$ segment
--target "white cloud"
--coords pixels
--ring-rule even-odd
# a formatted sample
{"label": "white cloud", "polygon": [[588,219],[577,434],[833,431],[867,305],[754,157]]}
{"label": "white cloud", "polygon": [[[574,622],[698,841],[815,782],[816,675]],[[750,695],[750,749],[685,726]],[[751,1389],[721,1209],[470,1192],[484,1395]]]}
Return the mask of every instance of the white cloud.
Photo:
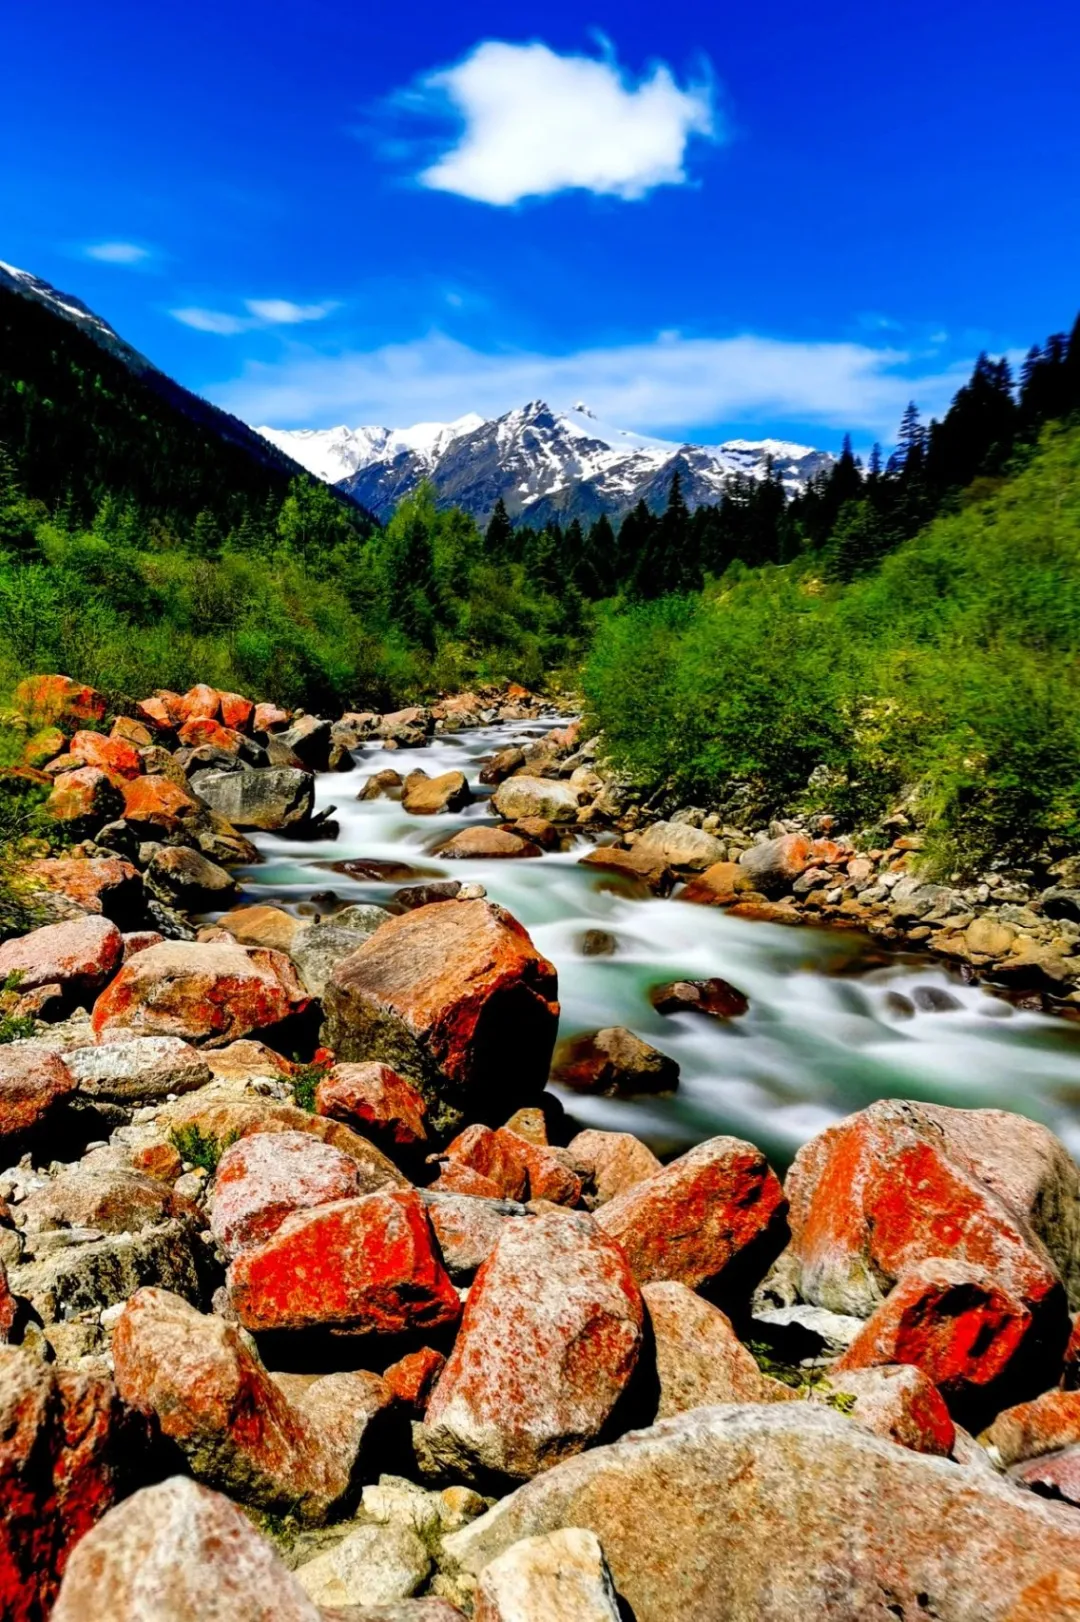
{"label": "white cloud", "polygon": [[928,373],[915,367],[907,351],[846,342],[802,342],[750,335],[697,339],[668,334],[648,341],[562,354],[479,351],[437,332],[416,340],[332,357],[297,348],[275,365],[250,363],[241,379],[211,388],[212,397],[249,422],[289,426],[314,426],[340,422],[401,426],[424,420],[451,420],[470,410],[491,416],[535,398],[546,398],[557,407],[584,397],[600,419],[642,432],[704,433],[725,422],[797,422],[891,439],[906,401],[915,397],[925,416],[941,410],[966,374],[966,366]]}
{"label": "white cloud", "polygon": [[246,316],[199,307],[174,308],[170,312],[175,319],[196,330],[226,336],[230,336],[262,328],[280,325],[292,325],[324,319],[338,306],[332,302],[310,305],[300,305],[284,299],[249,299],[244,301],[244,307],[250,313]]}
{"label": "white cloud", "polygon": [[[485,40],[459,64],[427,75],[420,83],[419,107],[429,109],[435,101],[448,102],[465,122],[460,141],[418,176],[423,186],[502,206],[575,188],[626,199],[639,199],[655,186],[685,182],[684,154],[692,135],[719,138],[711,84],[680,86],[667,66],[658,63],[637,83],[625,74],[609,52],[602,60],[578,55],[558,55],[542,43],[521,45]],[[402,105],[418,105],[414,95]]]}
{"label": "white cloud", "polygon": [[110,241],[86,246],[85,256],[106,263],[121,265],[132,265],[140,263],[150,257],[150,250],[137,244],[121,241]]}

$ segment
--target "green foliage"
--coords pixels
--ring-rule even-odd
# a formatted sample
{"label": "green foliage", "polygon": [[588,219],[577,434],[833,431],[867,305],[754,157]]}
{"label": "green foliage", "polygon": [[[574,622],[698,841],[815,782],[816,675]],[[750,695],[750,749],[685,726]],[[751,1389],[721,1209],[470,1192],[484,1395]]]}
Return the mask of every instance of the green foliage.
{"label": "green foliage", "polygon": [[296,1106],[310,1113],[316,1113],[316,1091],[319,1084],[328,1074],[332,1066],[326,1063],[317,1061],[301,1066],[293,1071],[290,1083],[294,1102]]}
{"label": "green foliage", "polygon": [[211,1134],[204,1134],[196,1123],[176,1129],[170,1134],[170,1140],[184,1162],[213,1174],[225,1150],[240,1137],[238,1132],[227,1133],[220,1139]]}
{"label": "green foliage", "polygon": [[941,869],[1065,853],[1080,842],[1080,427],[1046,429],[1037,449],[1008,480],[982,489],[848,584],[828,585],[812,574],[809,561],[750,573],[733,566],[704,596],[606,610],[586,668],[585,686],[592,717],[603,727],[615,761],[646,785],[670,782],[684,796],[722,798],[741,782],[764,811],[815,805],[810,773],[826,766],[829,808],[871,822],[904,790],[914,791],[934,864]]}

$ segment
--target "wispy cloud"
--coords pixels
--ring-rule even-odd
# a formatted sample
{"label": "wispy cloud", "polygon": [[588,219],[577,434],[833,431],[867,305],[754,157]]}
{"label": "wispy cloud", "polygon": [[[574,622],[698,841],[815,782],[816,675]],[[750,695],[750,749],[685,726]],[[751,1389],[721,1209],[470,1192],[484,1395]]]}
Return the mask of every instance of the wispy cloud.
{"label": "wispy cloud", "polygon": [[459,140],[417,176],[423,186],[501,207],[575,188],[632,201],[656,187],[686,182],[685,155],[692,136],[720,140],[720,126],[710,79],[681,86],[668,66],[658,63],[637,81],[621,68],[609,47],[601,58],[557,53],[541,42],[522,45],[492,40],[481,42],[458,64],[430,73],[396,99],[399,111],[426,114],[451,112],[464,123]]}
{"label": "wispy cloud", "polygon": [[558,405],[584,397],[600,418],[642,431],[687,433],[733,422],[786,420],[891,439],[905,403],[914,396],[925,414],[941,410],[965,376],[965,366],[926,372],[907,351],[848,342],[804,342],[747,334],[725,337],[685,337],[670,333],[648,341],[558,354],[530,352],[484,352],[436,332],[415,340],[331,357],[295,347],[279,364],[250,364],[240,379],[211,388],[212,397],[248,421],[283,426],[315,426],[341,421],[403,425],[422,420],[451,420],[470,410],[492,415],[541,396]]}
{"label": "wispy cloud", "polygon": [[151,257],[151,250],[141,245],[125,241],[107,241],[86,246],[84,250],[86,257],[105,263],[119,265],[130,266],[139,264]]}
{"label": "wispy cloud", "polygon": [[174,319],[196,330],[223,336],[231,336],[263,328],[283,325],[288,326],[322,320],[338,306],[333,302],[305,305],[282,299],[250,299],[243,301],[247,315],[243,315],[195,306],[175,307],[170,312]]}

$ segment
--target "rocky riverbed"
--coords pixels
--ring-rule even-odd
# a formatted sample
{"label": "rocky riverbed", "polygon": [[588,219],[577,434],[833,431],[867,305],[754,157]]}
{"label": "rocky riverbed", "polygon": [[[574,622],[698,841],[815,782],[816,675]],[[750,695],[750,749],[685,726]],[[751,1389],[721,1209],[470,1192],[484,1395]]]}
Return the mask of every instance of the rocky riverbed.
{"label": "rocky riverbed", "polygon": [[[55,676],[22,688],[27,778],[39,774],[65,850],[25,853],[21,882],[42,921],[0,944],[10,1040],[0,1049],[0,1615],[67,1622],[452,1622],[602,1622],[814,1617],[1028,1622],[1080,1612],[1080,1172],[1048,1125],[1008,1111],[884,1097],[844,1115],[831,1105],[794,1135],[783,1182],[754,1135],[697,1131],[670,1104],[696,1088],[693,1055],[770,1041],[753,939],[779,962],[802,940],[865,972],[865,944],[775,923],[833,917],[898,945],[914,937],[1023,997],[1068,999],[1072,934],[1047,897],[920,885],[907,834],[877,852],[854,851],[828,827],[735,830],[694,809],[651,821],[566,718],[519,689],[384,715],[296,716],[206,687],[156,695],[114,716],[100,695]],[[632,914],[700,920],[701,960],[651,961],[603,1025],[585,972],[624,961]],[[877,993],[896,1021],[951,1017],[914,999],[1013,1005],[883,958]],[[563,885],[604,899],[559,951]],[[1023,1007],[1004,1022],[1040,1053],[1059,1024]],[[384,815],[417,828],[415,842],[371,837]],[[458,736],[464,743],[457,769],[428,740]],[[361,841],[348,807],[371,813]]]}

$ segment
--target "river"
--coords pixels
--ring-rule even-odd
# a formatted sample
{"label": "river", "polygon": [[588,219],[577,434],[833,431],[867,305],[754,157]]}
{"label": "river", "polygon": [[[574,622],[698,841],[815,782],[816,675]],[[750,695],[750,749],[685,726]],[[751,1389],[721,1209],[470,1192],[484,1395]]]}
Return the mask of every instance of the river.
{"label": "river", "polygon": [[[408,880],[358,881],[333,871],[331,864],[358,858],[409,864],[431,876],[478,880],[527,927],[537,946],[557,966],[562,1010],[560,1037],[623,1024],[677,1059],[682,1073],[674,1094],[625,1100],[588,1098],[556,1089],[573,1117],[585,1124],[632,1131],[666,1154],[717,1133],[731,1133],[756,1143],[783,1166],[803,1141],[833,1121],[882,1097],[908,1097],[967,1107],[999,1107],[1025,1113],[1049,1125],[1080,1159],[1080,1028],[1041,1013],[1017,1009],[983,988],[958,983],[934,959],[890,958],[865,938],[830,930],[785,927],[730,918],[720,909],[628,895],[577,862],[590,843],[581,837],[573,850],[525,860],[441,861],[429,851],[456,829],[491,815],[478,779],[480,764],[493,750],[538,737],[558,723],[548,720],[438,735],[426,748],[387,750],[376,742],[358,749],[353,772],[327,774],[317,779],[317,808],[336,804],[339,838],[306,843],[267,834],[257,837],[263,863],[240,870],[244,899],[303,909],[312,896],[332,891],[344,902],[384,902]],[[478,799],[462,813],[412,817],[392,800],[358,801],[357,793],[372,771],[464,771]],[[726,1024],[695,1014],[659,1016],[648,1003],[648,988],[657,982],[720,975],[749,996],[749,1013]],[[616,938],[612,956],[587,955],[581,948],[588,930],[604,930]]]}

